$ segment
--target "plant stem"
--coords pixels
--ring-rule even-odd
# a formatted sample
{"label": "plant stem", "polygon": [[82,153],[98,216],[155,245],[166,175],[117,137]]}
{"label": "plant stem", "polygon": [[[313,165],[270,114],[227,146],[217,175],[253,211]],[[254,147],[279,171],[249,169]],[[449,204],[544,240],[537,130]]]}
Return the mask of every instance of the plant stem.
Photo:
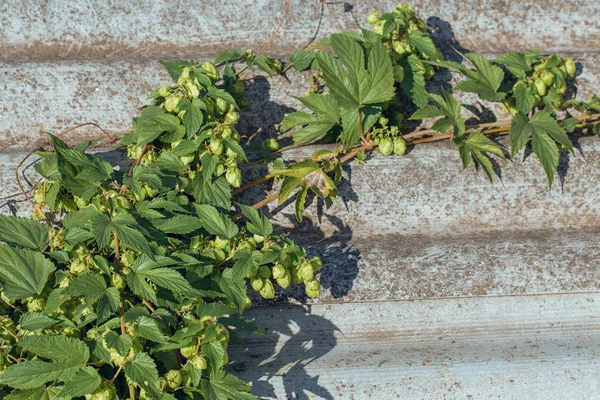
{"label": "plant stem", "polygon": [[113,231],[114,237],[115,255],[115,262],[118,264],[120,264],[120,255],[119,248],[118,235],[116,231]]}
{"label": "plant stem", "polygon": [[[474,133],[474,129],[478,129],[490,127],[492,129],[483,129],[482,133],[487,135],[497,133],[506,134],[510,129],[510,124],[511,120],[505,120],[492,123],[477,124],[468,126],[472,131],[466,134]],[[368,138],[361,146],[355,148],[340,159],[340,163],[346,163],[355,157],[359,152],[372,150],[377,146],[375,142]],[[419,139],[407,142],[407,145],[412,145],[421,144],[444,140],[452,138],[453,134],[443,134],[441,135]],[[600,113],[587,115],[576,117],[579,121],[585,121],[576,125],[579,129],[592,127],[600,122],[584,122],[592,119],[600,119]],[[279,191],[275,193],[251,206],[257,210],[269,204],[278,198]],[[426,130],[411,133],[403,136],[403,138],[419,137],[429,133],[439,133],[436,131]],[[243,213],[238,213],[232,218],[235,222],[243,217]],[[261,179],[268,180],[267,176],[256,180],[257,181]],[[498,127],[498,125],[509,125],[503,126]]]}
{"label": "plant stem", "polygon": [[108,381],[108,382],[112,384],[116,379],[120,373],[122,369],[122,365],[120,365],[118,369],[112,379]]}
{"label": "plant stem", "polygon": [[358,112],[358,116],[359,132],[361,140],[363,143],[367,140],[364,133],[363,120],[362,116],[362,112],[360,108],[359,108]]}

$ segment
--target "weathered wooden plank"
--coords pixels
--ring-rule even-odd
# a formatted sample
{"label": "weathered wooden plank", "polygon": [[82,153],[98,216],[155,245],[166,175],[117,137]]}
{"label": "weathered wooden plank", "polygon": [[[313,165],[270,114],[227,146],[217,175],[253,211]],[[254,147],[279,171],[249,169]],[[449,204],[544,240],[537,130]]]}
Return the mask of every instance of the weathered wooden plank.
{"label": "weathered wooden plank", "polygon": [[403,302],[350,303],[335,305],[315,305],[308,307],[272,307],[251,309],[248,315],[264,326],[275,340],[254,336],[246,338],[246,344],[229,347],[232,370],[242,378],[253,382],[254,392],[262,398],[277,399],[309,398],[330,399],[525,399],[590,399],[600,397],[600,363],[598,350],[600,343],[600,320],[597,310],[599,293],[538,296],[515,296],[434,300]]}
{"label": "weathered wooden plank", "polygon": [[[201,54],[213,54],[231,47],[260,49],[274,31],[284,13],[287,2],[267,0],[244,2],[234,0],[180,1],[175,4],[165,0],[146,2],[124,3],[116,0],[79,2],[65,1],[10,0],[0,3],[0,60],[11,60],[105,58],[109,59],[174,57],[191,58]],[[440,45],[447,48],[458,41],[464,47],[477,51],[497,52],[538,47],[551,51],[597,51],[600,46],[600,25],[596,17],[597,3],[591,0],[558,2],[546,0],[507,3],[490,0],[476,0],[444,2],[425,0],[410,1],[421,17],[426,19]],[[288,55],[292,50],[303,46],[316,34],[317,40],[335,32],[368,27],[365,16],[374,11],[390,12],[397,2],[377,1],[324,2],[309,0],[291,0],[287,17],[268,52]]]}

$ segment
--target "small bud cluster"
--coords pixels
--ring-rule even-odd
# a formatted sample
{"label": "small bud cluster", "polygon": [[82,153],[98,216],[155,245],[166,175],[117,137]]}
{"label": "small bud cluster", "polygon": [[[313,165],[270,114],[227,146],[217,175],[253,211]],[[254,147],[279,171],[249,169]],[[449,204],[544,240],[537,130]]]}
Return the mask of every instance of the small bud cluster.
{"label": "small bud cluster", "polygon": [[381,154],[388,156],[394,153],[395,155],[402,156],[405,154],[407,146],[406,142],[399,134],[399,128],[396,126],[389,126],[389,119],[381,116],[378,122],[379,126],[373,130],[371,134],[378,147]]}
{"label": "small bud cluster", "polygon": [[[405,3],[399,3],[394,12],[383,14],[376,12],[370,14],[367,19],[370,24],[374,26],[372,31],[383,37],[384,43],[389,50],[393,62],[399,64],[409,56],[414,54],[419,59],[413,60],[413,63],[416,73],[422,75],[428,80],[434,75],[434,68],[429,64],[420,60],[428,60],[435,61],[441,58],[440,50],[435,49],[436,59],[431,59],[431,54],[427,54],[410,44],[409,37],[412,33],[416,31],[420,32],[428,37],[427,26],[424,20],[417,17],[413,8]],[[399,83],[403,81],[404,77],[404,70],[401,65],[395,65],[394,70],[394,80]]]}

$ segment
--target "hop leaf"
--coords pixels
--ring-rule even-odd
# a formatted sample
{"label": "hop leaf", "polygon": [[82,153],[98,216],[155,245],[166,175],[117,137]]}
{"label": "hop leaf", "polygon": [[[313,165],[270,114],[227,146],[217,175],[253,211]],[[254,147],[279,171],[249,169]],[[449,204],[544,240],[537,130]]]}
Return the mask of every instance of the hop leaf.
{"label": "hop leaf", "polygon": [[517,113],[512,120],[510,131],[511,153],[511,159],[523,148],[529,139],[531,138],[533,152],[536,154],[546,173],[550,187],[558,166],[559,158],[559,149],[557,143],[566,147],[569,151],[573,152],[573,146],[564,129],[549,112],[545,110],[538,111],[529,121],[527,116]]}

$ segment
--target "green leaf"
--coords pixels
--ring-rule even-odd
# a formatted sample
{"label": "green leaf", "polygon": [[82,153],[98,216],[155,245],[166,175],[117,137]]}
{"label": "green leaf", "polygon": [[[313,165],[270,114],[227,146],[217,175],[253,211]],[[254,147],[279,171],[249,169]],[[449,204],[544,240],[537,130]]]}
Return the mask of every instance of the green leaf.
{"label": "green leaf", "polygon": [[144,145],[151,142],[157,138],[163,133],[172,133],[176,131],[180,124],[179,118],[169,113],[151,115],[150,117],[144,119],[140,119],[136,125],[135,130],[138,138],[137,145]]}
{"label": "green leaf", "polygon": [[43,329],[54,325],[60,321],[49,317],[41,312],[27,312],[21,316],[19,324],[20,324],[21,328],[30,331],[35,331],[39,329]]}
{"label": "green leaf", "polygon": [[170,218],[162,220],[157,221],[155,224],[156,227],[166,233],[171,234],[188,234],[197,230],[201,228],[202,225],[199,219],[192,216],[179,214]]}
{"label": "green leaf", "polygon": [[213,368],[218,369],[223,365],[225,351],[219,341],[213,341],[207,342],[203,341],[201,348],[202,353],[207,357],[211,364]]}
{"label": "green leaf", "polygon": [[254,64],[259,67],[262,71],[266,72],[269,76],[272,76],[273,71],[269,63],[269,59],[265,56],[263,55],[259,55],[254,58]]}
{"label": "green leaf", "polygon": [[546,109],[536,112],[530,120],[525,116],[519,113],[513,117],[510,130],[511,152],[512,159],[525,145],[530,136],[532,140],[532,149],[537,156],[545,171],[551,187],[554,175],[558,166],[559,158],[559,150],[557,143],[562,145],[572,152],[573,146],[563,127],[560,126],[555,118]]}
{"label": "green leaf", "polygon": [[158,397],[159,386],[158,379],[159,377],[155,362],[147,353],[141,352],[136,352],[131,360],[126,362],[124,368],[125,373],[128,378],[153,396]]}
{"label": "green leaf", "polygon": [[256,400],[256,397],[250,393],[251,387],[236,377],[221,369],[213,370],[209,379],[202,379],[202,386],[206,400]]}
{"label": "green leaf", "polygon": [[550,187],[553,183],[553,179],[557,169],[559,161],[559,152],[558,148],[552,139],[548,134],[535,132],[532,138],[532,149],[537,156],[545,171],[548,179],[549,185]]}
{"label": "green leaf", "polygon": [[209,233],[213,235],[217,235],[225,239],[230,239],[238,233],[238,228],[228,215],[220,214],[214,206],[206,205],[196,205],[196,210],[203,228]]}
{"label": "green leaf", "polygon": [[282,124],[280,129],[283,132],[288,130],[295,126],[309,124],[294,133],[292,137],[295,144],[300,144],[307,143],[325,134],[337,124],[340,118],[339,106],[334,97],[330,95],[316,94],[310,94],[299,99],[303,105],[315,113],[311,115],[303,112],[295,112],[288,115]]}
{"label": "green leaf", "polygon": [[194,291],[188,281],[176,270],[169,267],[179,262],[167,257],[157,256],[155,261],[144,255],[138,257],[131,267],[132,271],[127,277],[127,281],[128,285],[135,294],[143,298],[156,302],[156,295],[154,290],[147,281],[181,295],[191,293]]}
{"label": "green leaf", "polygon": [[126,334],[122,334],[120,335],[113,331],[111,331],[105,335],[104,339],[108,348],[112,348],[116,349],[118,353],[122,356],[126,356],[129,352],[129,351],[133,344],[132,338]]}
{"label": "green leaf", "polygon": [[230,268],[225,270],[217,280],[219,287],[227,297],[230,300],[235,304],[239,313],[243,312],[246,300],[247,292],[246,280],[234,273],[233,269]]}
{"label": "green leaf", "polygon": [[251,233],[256,234],[262,236],[270,236],[273,232],[273,228],[271,223],[268,218],[257,210],[252,207],[243,204],[239,204],[240,207],[243,213],[248,220],[246,227]]}
{"label": "green leaf", "polygon": [[120,300],[120,294],[118,289],[113,287],[109,287],[105,292],[100,299],[97,306],[97,323],[100,324],[107,320],[114,314],[119,310]]}
{"label": "green leaf", "polygon": [[498,102],[503,100],[506,94],[498,91],[504,78],[504,72],[498,65],[492,65],[484,56],[474,53],[462,55],[474,64],[475,70],[468,69],[459,64],[451,62],[437,62],[432,64],[452,69],[465,75],[468,79],[457,84],[454,89],[458,91],[472,92],[478,94],[481,99],[489,101]]}
{"label": "green leaf", "polygon": [[226,62],[236,61],[243,57],[244,53],[242,50],[236,49],[230,49],[220,53],[215,59],[213,64],[217,65],[221,63]]}
{"label": "green leaf", "polygon": [[483,169],[491,183],[493,180],[493,166],[488,157],[485,153],[493,154],[503,159],[505,158],[503,153],[499,146],[487,137],[481,132],[473,132],[465,139],[459,141],[459,150],[463,164],[464,169],[469,165],[472,157]]}
{"label": "green leaf", "polygon": [[419,30],[414,30],[408,34],[407,38],[407,42],[409,45],[414,47],[426,56],[429,60],[436,61],[438,60],[440,55],[437,49],[430,36],[426,33]]}
{"label": "green leaf", "polygon": [[3,294],[9,298],[20,299],[26,298],[37,294],[41,294],[51,273],[56,269],[53,263],[38,252],[30,250],[13,248],[7,245],[0,245],[0,282]]}
{"label": "green leaf", "polygon": [[182,120],[187,133],[188,137],[192,137],[200,128],[202,124],[203,120],[203,115],[201,109],[204,105],[201,100],[197,99],[193,99],[191,102],[189,99],[184,99],[179,102],[179,107],[180,111],[185,111]]}
{"label": "green leaf", "polygon": [[510,52],[499,57],[494,60],[494,62],[504,64],[514,76],[521,78],[526,76],[527,72],[531,71],[532,67],[532,59],[527,57],[525,54],[517,52]]}
{"label": "green leaf", "polygon": [[98,215],[92,219],[92,231],[99,248],[102,249],[108,245],[115,232],[118,238],[124,245],[148,255],[153,254],[148,241],[140,231],[140,227],[135,222],[135,218],[123,210],[118,210],[112,220],[105,214]]}
{"label": "green leaf", "polygon": [[219,89],[213,86],[209,87],[207,95],[210,97],[215,98],[215,99],[220,98],[228,103],[232,104],[235,107],[237,107],[237,104],[235,100],[231,94],[226,91],[222,89]]}
{"label": "green leaf", "polygon": [[323,73],[323,77],[330,92],[338,103],[342,106],[351,108],[359,106],[358,98],[355,97],[347,88],[344,78],[347,74],[343,70],[340,65],[330,54],[322,52],[317,52],[316,57],[319,67]]}
{"label": "green leaf", "polygon": [[162,332],[157,322],[153,319],[149,317],[143,316],[137,321],[138,323],[135,329],[136,335],[146,339],[151,340],[158,343],[165,343],[168,339]]}
{"label": "green leaf", "polygon": [[304,185],[298,194],[296,199],[295,208],[295,212],[296,218],[300,223],[302,220],[302,215],[304,210],[308,189],[308,185]]}
{"label": "green leaf", "polygon": [[197,202],[210,205],[225,210],[229,210],[231,203],[231,187],[223,176],[216,179],[203,179],[201,174],[196,174],[194,187],[193,194]]}
{"label": "green leaf", "polygon": [[102,296],[106,290],[106,282],[102,276],[92,273],[85,273],[73,279],[63,293],[70,296],[84,296],[88,301],[93,302]]}
{"label": "green leaf", "polygon": [[402,81],[402,89],[406,96],[410,98],[415,105],[422,107],[426,105],[428,101],[427,92],[425,86],[425,80],[423,75],[418,72],[422,69],[420,60],[413,53],[401,63],[404,71],[404,78]]}
{"label": "green leaf", "polygon": [[0,215],[0,241],[4,242],[10,245],[37,250],[43,248],[48,242],[48,237],[49,227],[45,225],[28,218]]}
{"label": "green leaf", "polygon": [[313,122],[313,116],[305,112],[299,111],[295,111],[285,116],[280,126],[280,132],[283,133],[299,125],[305,125]]}
{"label": "green leaf", "polygon": [[101,385],[101,378],[96,369],[90,366],[86,366],[76,372],[72,378],[64,386],[60,393],[60,397],[68,397],[66,398],[82,396],[92,393]]}
{"label": "green leaf", "polygon": [[310,67],[315,58],[315,52],[310,50],[295,50],[290,57],[290,62],[293,63],[294,68],[299,71],[302,71]]}
{"label": "green leaf", "polygon": [[369,104],[385,102],[393,98],[395,94],[394,82],[392,64],[389,55],[382,42],[378,41],[372,48],[369,57],[367,66],[368,72],[368,76],[366,80],[362,82],[360,87],[361,97],[361,104]]}
{"label": "green leaf", "polygon": [[258,251],[250,252],[244,249],[243,249],[236,252],[234,256],[235,262],[233,268],[232,276],[234,280],[240,280],[246,278],[250,270],[256,267],[260,258],[262,253]]}
{"label": "green leaf", "polygon": [[243,149],[237,141],[230,137],[224,137],[223,140],[228,148],[235,152],[242,159],[247,161],[246,155]]}
{"label": "green leaf", "polygon": [[38,360],[26,360],[13,365],[0,375],[0,383],[19,389],[31,389],[52,381],[68,381],[76,372],[82,368],[89,358],[89,350],[85,343],[77,339],[56,335],[36,336],[21,337],[18,344],[22,349],[43,358],[54,360],[50,362]]}
{"label": "green leaf", "polygon": [[526,85],[526,84],[520,81],[513,88],[514,93],[517,107],[520,113],[526,115],[532,110],[535,105],[536,101],[534,94],[534,87]]}
{"label": "green leaf", "polygon": [[579,122],[579,120],[575,118],[571,117],[563,120],[560,125],[566,132],[571,133],[575,130],[576,126]]}
{"label": "green leaf", "polygon": [[159,60],[159,62],[166,70],[175,83],[181,75],[182,71],[185,67],[189,67],[197,64],[191,61],[179,60],[169,61]]}

